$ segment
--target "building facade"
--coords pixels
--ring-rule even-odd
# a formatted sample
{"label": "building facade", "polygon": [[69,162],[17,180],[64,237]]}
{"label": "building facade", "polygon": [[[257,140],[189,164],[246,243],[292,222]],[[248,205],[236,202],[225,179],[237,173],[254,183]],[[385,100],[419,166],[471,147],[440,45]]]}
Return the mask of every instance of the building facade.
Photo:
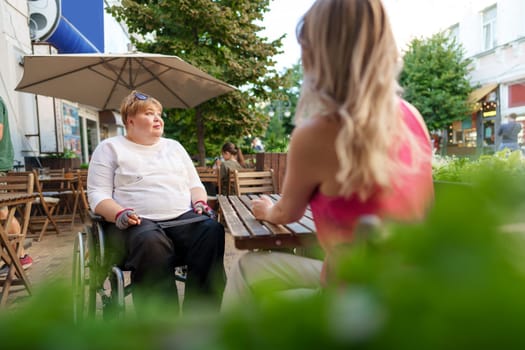
{"label": "building facade", "polygon": [[[456,38],[465,50],[466,57],[473,60],[472,70],[469,80],[475,89],[469,99],[476,104],[476,109],[471,116],[464,119],[458,116],[458,120],[450,126],[443,138],[447,143],[447,152],[451,154],[466,155],[497,150],[500,142],[497,130],[507,114],[516,113],[520,122],[525,123],[525,20],[525,0],[427,0],[423,1],[403,0],[383,0],[390,15],[394,32],[402,50],[415,37],[428,37],[435,33],[446,31]],[[523,132],[518,142],[523,146],[525,142]]]}
{"label": "building facade", "polygon": [[[477,87],[471,95],[471,102],[476,103],[476,109],[471,117],[453,124],[449,130],[449,143],[452,149],[460,153],[468,153],[497,150],[501,140],[497,132],[501,123],[505,122],[505,117],[511,113],[516,113],[525,130],[525,20],[525,2],[521,0],[479,0],[466,2],[462,16],[455,22],[450,24],[448,29],[465,48],[466,56],[473,60],[472,72],[470,78],[472,86]],[[519,137],[518,142],[522,147],[525,143],[523,130]],[[470,150],[466,152],[461,152],[461,148]]]}
{"label": "building facade", "polygon": [[23,74],[23,59],[25,55],[94,52],[109,52],[116,53],[128,51],[130,41],[125,28],[114,20],[104,9],[116,1],[93,0],[87,1],[65,0],[0,0],[0,92],[9,113],[11,133],[15,150],[15,165],[24,163],[26,157],[37,157],[57,153],[63,153],[68,150],[76,153],[83,163],[87,163],[91,153],[101,139],[123,133],[123,127],[119,113],[112,111],[102,111],[70,101],[14,91]]}

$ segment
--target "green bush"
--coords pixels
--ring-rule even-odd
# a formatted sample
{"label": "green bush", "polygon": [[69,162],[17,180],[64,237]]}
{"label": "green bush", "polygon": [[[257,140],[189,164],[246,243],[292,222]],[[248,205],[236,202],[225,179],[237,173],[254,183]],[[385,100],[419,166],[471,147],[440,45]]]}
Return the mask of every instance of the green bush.
{"label": "green bush", "polygon": [[504,150],[491,155],[482,155],[476,159],[472,159],[465,157],[458,158],[453,156],[449,157],[435,156],[433,164],[433,178],[437,181],[444,181],[463,182],[470,183],[477,180],[481,176],[486,173],[494,172],[499,173],[506,174],[510,176],[525,174],[525,163],[520,151],[509,152]]}
{"label": "green bush", "polygon": [[436,201],[425,222],[411,225],[389,223],[383,231],[355,242],[339,262],[337,272],[342,283],[327,287],[322,293],[299,299],[286,299],[265,295],[264,302],[244,303],[236,310],[226,314],[192,313],[180,318],[168,310],[139,317],[132,315],[121,321],[92,320],[80,325],[74,325],[71,320],[72,313],[68,287],[55,283],[15,309],[0,312],[0,343],[6,348],[59,349],[117,348],[134,349],[172,348],[177,349],[393,349],[525,349],[522,325],[525,315],[525,275],[523,267],[524,236],[504,227],[520,211],[525,195],[523,173],[501,172],[500,159],[486,161],[498,166],[482,167],[483,174],[473,174],[475,179],[469,186],[445,186],[436,190]]}

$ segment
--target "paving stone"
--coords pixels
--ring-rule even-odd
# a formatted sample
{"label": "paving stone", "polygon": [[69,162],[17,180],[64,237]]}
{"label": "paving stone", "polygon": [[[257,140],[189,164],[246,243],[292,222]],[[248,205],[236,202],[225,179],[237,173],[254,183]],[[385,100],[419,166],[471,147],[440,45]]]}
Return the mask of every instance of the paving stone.
{"label": "paving stone", "polygon": [[[51,283],[55,281],[63,280],[67,283],[71,284],[74,242],[78,232],[83,231],[83,225],[79,224],[72,229],[69,224],[61,226],[61,234],[58,235],[53,232],[45,234],[43,238],[40,242],[34,241],[31,247],[27,249],[27,253],[33,258],[33,265],[26,272],[35,292],[47,283]],[[245,252],[235,248],[232,236],[227,232],[226,237],[224,262],[227,275],[233,263]],[[12,286],[8,302],[8,308],[16,308],[17,303],[22,303],[28,300],[28,294],[22,286]]]}

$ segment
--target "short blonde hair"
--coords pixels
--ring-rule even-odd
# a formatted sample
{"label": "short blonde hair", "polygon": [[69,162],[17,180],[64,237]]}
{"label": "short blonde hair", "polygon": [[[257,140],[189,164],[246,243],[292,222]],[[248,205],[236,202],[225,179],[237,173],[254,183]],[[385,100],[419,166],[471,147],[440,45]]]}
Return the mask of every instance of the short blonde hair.
{"label": "short blonde hair", "polygon": [[144,111],[149,108],[153,105],[161,111],[163,108],[161,103],[156,99],[148,95],[136,90],[134,90],[127,96],[123,100],[120,107],[120,112],[124,125],[126,125],[129,116],[133,116],[139,113]]}

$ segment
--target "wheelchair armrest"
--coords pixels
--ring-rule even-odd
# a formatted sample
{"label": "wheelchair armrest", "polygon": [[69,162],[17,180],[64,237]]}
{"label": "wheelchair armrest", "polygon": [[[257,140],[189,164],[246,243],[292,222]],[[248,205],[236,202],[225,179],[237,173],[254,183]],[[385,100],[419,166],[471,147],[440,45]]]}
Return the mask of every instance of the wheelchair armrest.
{"label": "wheelchair armrest", "polygon": [[94,211],[89,211],[89,214],[92,221],[97,222],[103,222],[105,221],[104,217],[100,215],[93,212]]}

